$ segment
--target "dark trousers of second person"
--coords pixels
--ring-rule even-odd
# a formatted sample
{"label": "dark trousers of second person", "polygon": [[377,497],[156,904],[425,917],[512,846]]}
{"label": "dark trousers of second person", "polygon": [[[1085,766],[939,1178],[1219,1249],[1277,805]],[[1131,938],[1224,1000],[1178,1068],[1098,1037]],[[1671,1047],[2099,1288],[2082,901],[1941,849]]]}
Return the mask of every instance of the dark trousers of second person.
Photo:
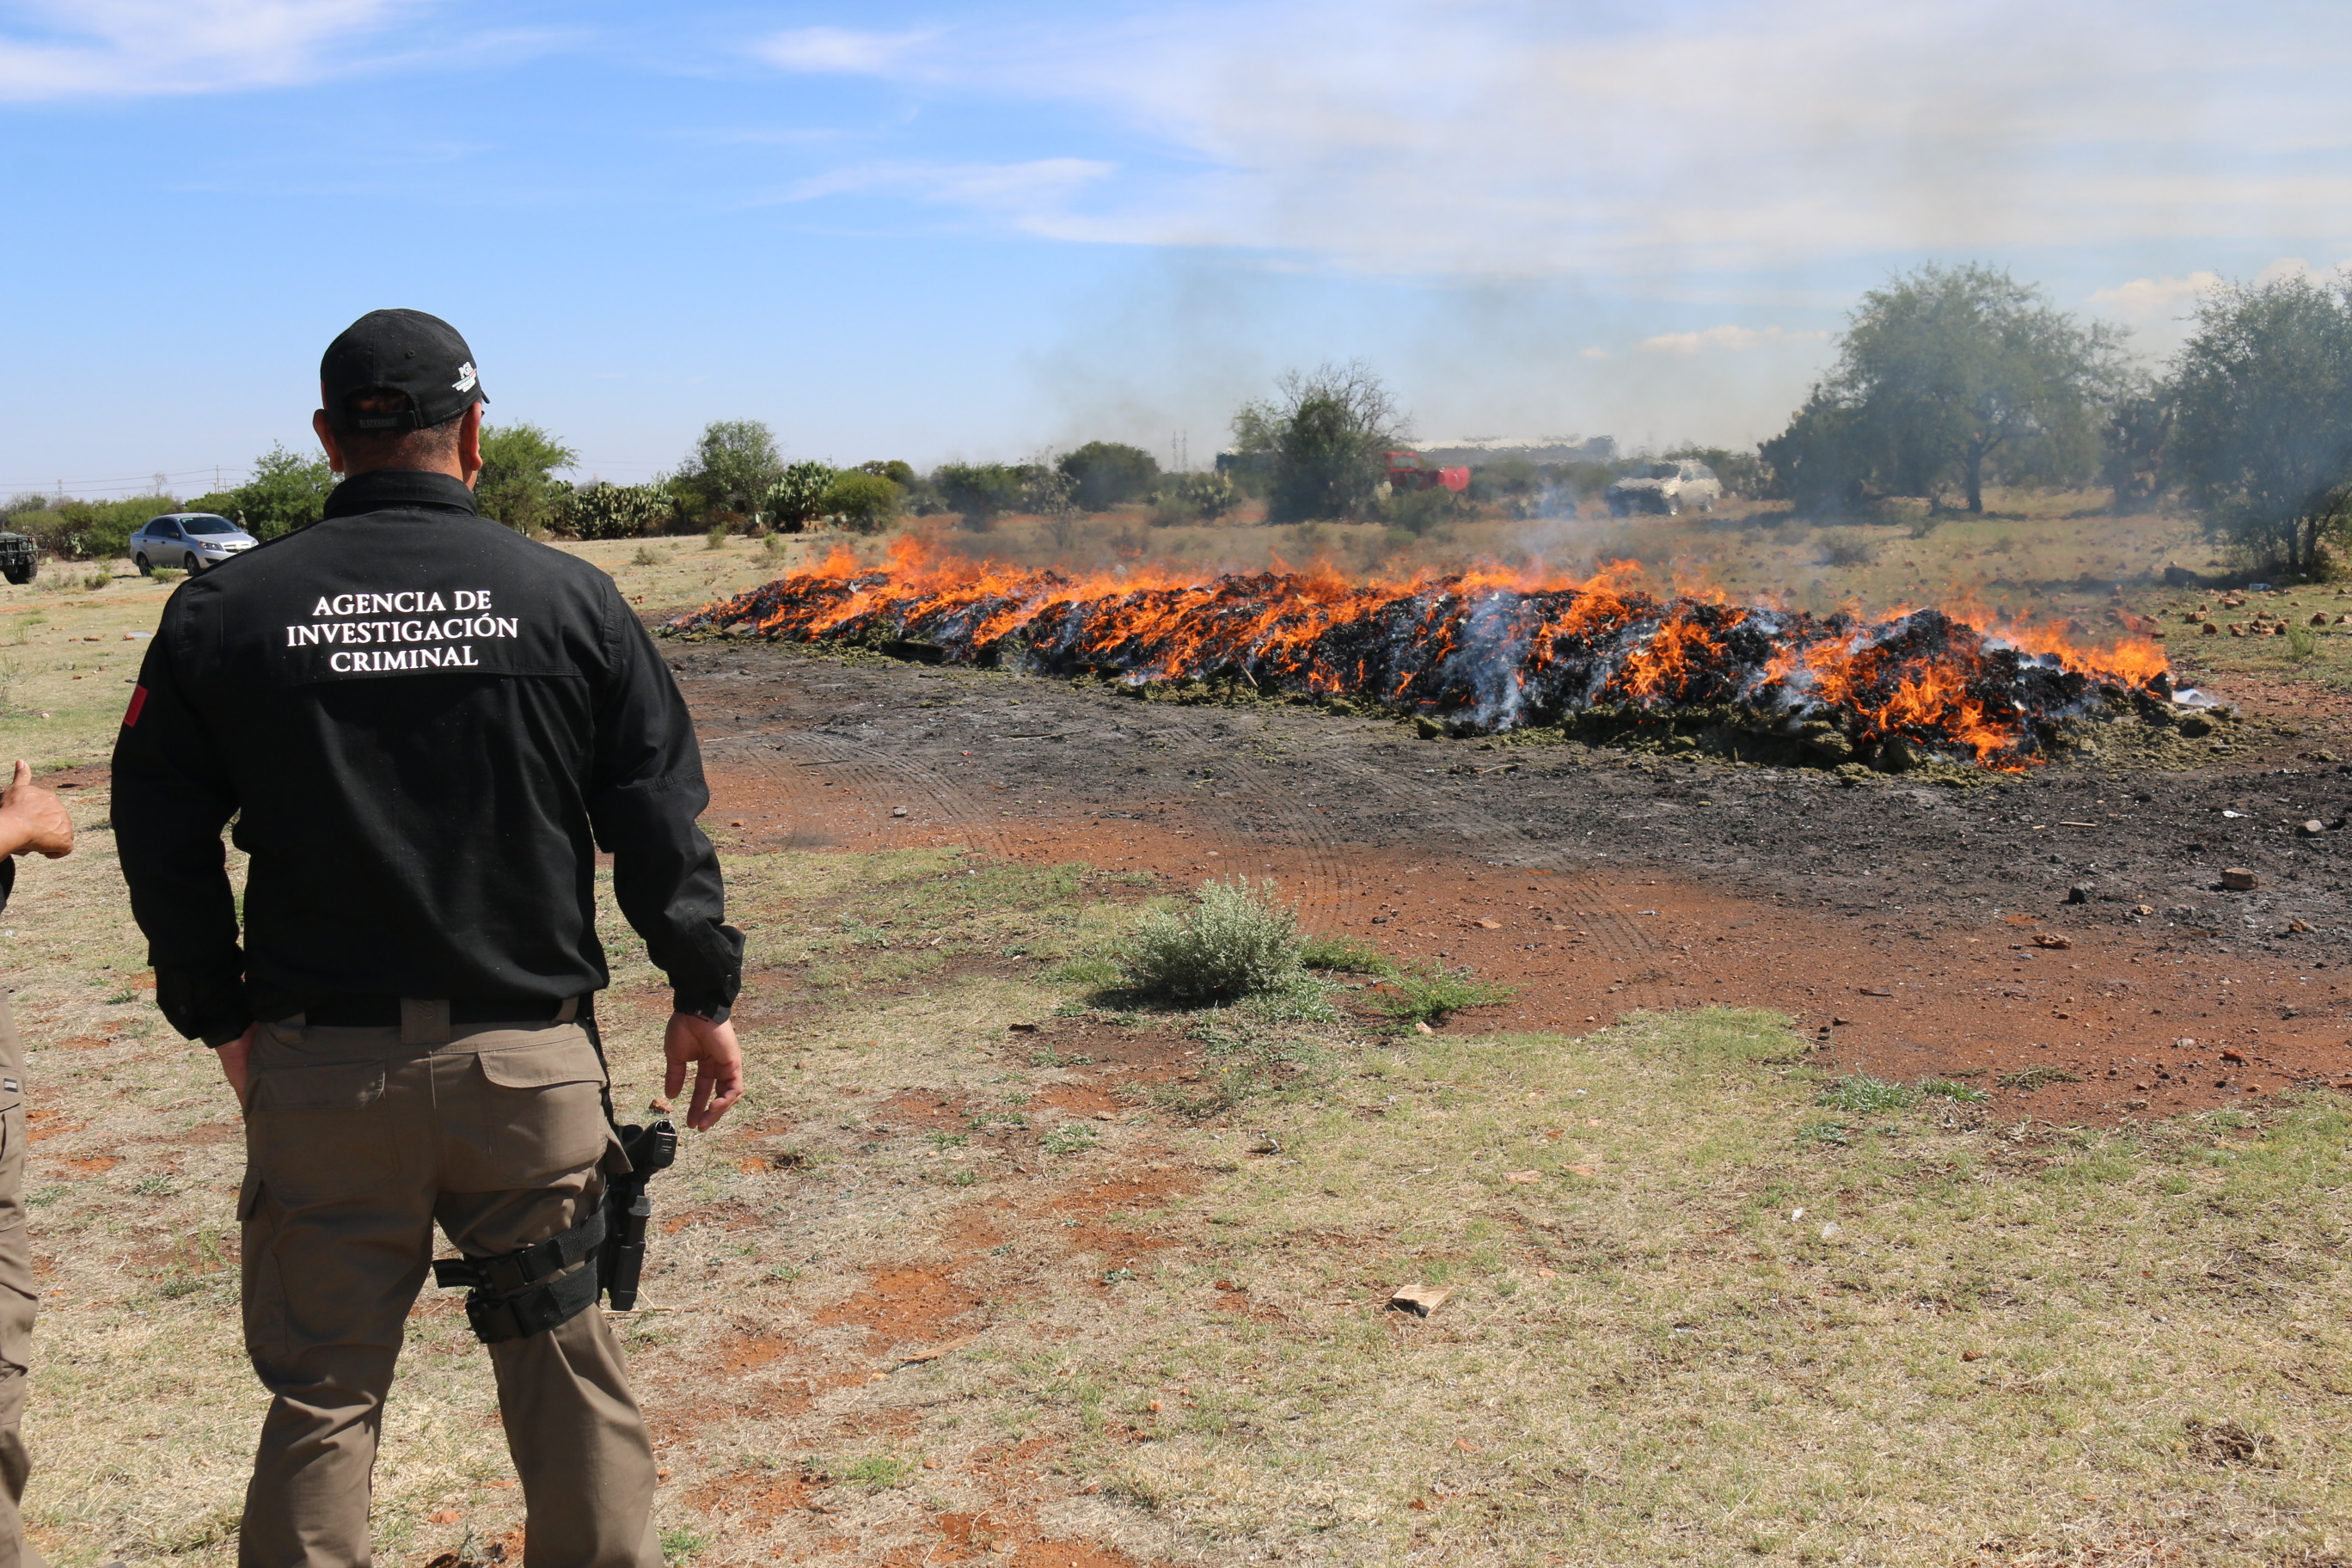
{"label": "dark trousers of second person", "polygon": [[[450,1027],[446,1002],[401,1002],[402,1025],[328,1026],[290,1019],[256,1030],[247,1095],[247,1170],[241,1199],[245,1334],[253,1366],[273,1396],[261,1436],[241,1532],[240,1568],[363,1568],[371,1561],[367,1519],[382,1415],[411,1306],[428,1273],[436,1222],[457,1251],[475,1258],[500,1255],[562,1233],[600,1199],[610,1134],[604,1110],[604,1068],[586,1026],[570,1022]],[[616,1340],[593,1305],[551,1331],[488,1345],[505,1433],[525,1496],[527,1568],[661,1568],[651,1510],[656,1480],[652,1450]]]}

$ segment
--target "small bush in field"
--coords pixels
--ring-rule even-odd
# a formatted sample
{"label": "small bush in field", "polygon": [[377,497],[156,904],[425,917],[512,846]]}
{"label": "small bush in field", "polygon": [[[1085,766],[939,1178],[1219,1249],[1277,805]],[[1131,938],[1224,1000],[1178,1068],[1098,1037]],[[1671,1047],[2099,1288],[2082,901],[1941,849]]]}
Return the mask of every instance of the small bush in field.
{"label": "small bush in field", "polygon": [[1190,908],[1148,916],[1120,959],[1126,985],[1137,992],[1179,1005],[1221,1003],[1291,987],[1299,976],[1302,943],[1294,910],[1274,902],[1272,882],[1253,884],[1245,877],[1232,882],[1207,882],[1195,891]]}

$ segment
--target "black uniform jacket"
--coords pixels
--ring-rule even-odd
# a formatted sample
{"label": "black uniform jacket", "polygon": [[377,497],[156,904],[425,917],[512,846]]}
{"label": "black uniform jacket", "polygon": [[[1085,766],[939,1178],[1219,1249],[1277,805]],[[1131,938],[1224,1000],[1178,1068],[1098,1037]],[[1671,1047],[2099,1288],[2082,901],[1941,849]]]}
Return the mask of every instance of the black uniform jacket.
{"label": "black uniform jacket", "polygon": [[[339,997],[559,1000],[600,989],[609,979],[594,924],[594,848],[613,854],[616,900],[672,983],[677,1009],[723,1022],[739,987],[742,935],[724,922],[717,854],[695,822],[709,799],[688,710],[650,639],[604,572],[477,516],[469,489],[446,476],[380,470],[339,485],[319,522],[233,558],[175,590],[147,655],[114,750],[112,821],[136,918],[149,939],[161,1010],[181,1033],[221,1045],[258,1017],[285,1017]],[[234,817],[233,841],[251,857],[241,911],[226,875],[220,829]]]}

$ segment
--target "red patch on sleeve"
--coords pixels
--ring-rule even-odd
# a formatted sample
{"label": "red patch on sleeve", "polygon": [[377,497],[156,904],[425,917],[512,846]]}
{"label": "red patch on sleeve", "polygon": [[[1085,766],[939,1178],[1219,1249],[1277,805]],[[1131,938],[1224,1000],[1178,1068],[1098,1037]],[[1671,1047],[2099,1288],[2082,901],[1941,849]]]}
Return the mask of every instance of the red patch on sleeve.
{"label": "red patch on sleeve", "polygon": [[147,691],[142,683],[134,687],[122,723],[124,727],[134,727],[138,721],[147,697]]}

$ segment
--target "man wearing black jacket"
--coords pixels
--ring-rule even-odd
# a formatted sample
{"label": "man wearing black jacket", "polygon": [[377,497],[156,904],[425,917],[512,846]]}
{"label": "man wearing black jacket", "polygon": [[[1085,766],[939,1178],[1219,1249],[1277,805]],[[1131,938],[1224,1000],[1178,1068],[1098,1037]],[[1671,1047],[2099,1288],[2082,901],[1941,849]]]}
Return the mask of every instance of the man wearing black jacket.
{"label": "man wearing black jacket", "polygon": [[[605,1114],[606,1079],[589,1002],[609,980],[594,924],[594,851],[612,853],[615,900],[673,985],[667,1091],[696,1076],[688,1125],[707,1130],[741,1093],[741,1058],[727,1016],[740,984],[741,934],[725,924],[717,856],[695,823],[708,800],[690,720],[666,667],[606,574],[475,514],[482,394],[470,351],[446,322],[414,310],[363,316],[326,351],[315,429],[342,480],[318,522],[194,577],[173,595],[144,662],[114,752],[113,823],[135,915],[150,941],[160,1006],[175,1028],[215,1047],[247,1113],[247,1170],[241,1195],[246,1342],[272,1395],[242,1526],[244,1568],[321,1568],[368,1562],[369,1472],[404,1320],[426,1271],[435,1222],[482,1276],[468,1314],[490,1349],[504,1427],[524,1490],[533,1568],[658,1568],[651,1446],[593,1286],[604,1174],[625,1169]],[[249,856],[241,930],[220,837],[234,816],[233,841]]]}

